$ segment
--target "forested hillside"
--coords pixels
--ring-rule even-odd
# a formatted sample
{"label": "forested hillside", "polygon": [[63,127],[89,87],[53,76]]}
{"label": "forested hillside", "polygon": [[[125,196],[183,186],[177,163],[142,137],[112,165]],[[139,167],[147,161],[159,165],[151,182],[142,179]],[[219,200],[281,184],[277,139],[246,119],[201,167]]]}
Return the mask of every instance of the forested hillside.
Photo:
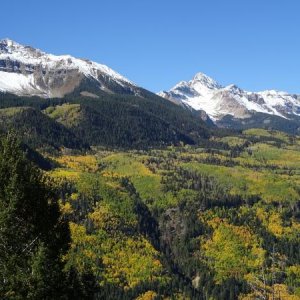
{"label": "forested hillside", "polygon": [[[300,299],[300,138],[277,131],[251,129],[241,132],[222,130],[204,123],[197,114],[146,93],[144,97],[97,94],[98,99],[81,95],[79,90],[69,98],[57,99],[24,98],[1,94],[0,127],[3,134],[13,130],[14,134],[3,135],[0,155],[2,183],[0,200],[3,208],[0,216],[3,259],[5,263],[0,271],[5,283],[0,292],[5,299],[52,299],[55,292],[55,299],[242,299]],[[25,239],[16,242],[10,235],[16,232]],[[12,221],[16,218],[21,221],[11,227]],[[17,137],[24,143],[18,147]],[[58,239],[50,242],[53,233]],[[45,264],[51,267],[48,275]],[[12,193],[8,187],[17,187]],[[51,222],[43,224],[45,217]]]}
{"label": "forested hillside", "polygon": [[22,140],[25,143],[36,149],[41,149],[49,151],[52,149],[68,148],[75,149],[88,149],[89,145],[85,143],[71,131],[64,126],[54,121],[37,109],[30,107],[9,107],[11,108],[0,109],[0,128],[3,132],[7,132],[14,130]]}
{"label": "forested hillside", "polygon": [[[81,298],[94,299],[279,299],[300,299],[300,209],[299,205],[300,159],[300,138],[279,132],[251,129],[239,135],[222,137],[212,137],[206,146],[172,146],[162,149],[118,151],[95,149],[87,155],[46,155],[55,167],[46,173],[53,181],[63,221],[69,223],[71,243],[60,258],[64,266],[65,285],[71,287],[75,284],[79,290]],[[2,166],[8,160],[2,151]],[[14,289],[13,284],[7,290],[11,293]]]}
{"label": "forested hillside", "polygon": [[93,88],[88,93],[94,97],[81,95],[81,89],[62,99],[44,99],[36,97],[29,98],[0,93],[0,130],[5,131],[9,129],[15,129],[26,143],[35,148],[68,148],[80,150],[86,149],[90,146],[105,146],[113,148],[129,148],[142,149],[156,146],[177,145],[181,143],[188,144],[195,144],[211,135],[209,126],[195,113],[185,109],[146,91],[144,97],[128,95],[115,95],[104,93],[92,94]]}

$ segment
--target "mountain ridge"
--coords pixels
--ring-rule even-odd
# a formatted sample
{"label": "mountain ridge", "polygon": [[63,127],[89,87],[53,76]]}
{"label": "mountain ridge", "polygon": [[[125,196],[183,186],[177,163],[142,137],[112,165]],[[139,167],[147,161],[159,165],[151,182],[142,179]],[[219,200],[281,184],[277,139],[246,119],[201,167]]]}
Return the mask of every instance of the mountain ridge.
{"label": "mountain ridge", "polygon": [[[106,122],[115,123],[115,112],[123,112],[129,115],[121,116],[122,121],[118,121],[122,134],[116,144],[124,145],[121,138],[127,136],[124,126],[130,126],[130,137],[134,126],[140,130],[139,125],[145,128],[142,134],[132,134],[132,140],[140,144],[152,136],[146,126],[145,119],[155,123],[161,131],[164,127],[170,134],[156,133],[165,141],[178,143],[181,138],[187,142],[191,137],[194,142],[204,136],[209,136],[208,131],[215,126],[241,130],[253,127],[269,129],[280,129],[284,123],[285,131],[291,134],[300,134],[300,96],[272,90],[254,93],[246,91],[233,84],[227,86],[223,86],[210,77],[203,73],[198,73],[189,81],[181,81],[168,92],[163,92],[155,94],[139,86],[107,66],[85,59],[76,58],[70,55],[58,55],[48,54],[38,49],[20,44],[9,39],[0,40],[0,94],[7,94],[0,97],[11,106],[11,95],[16,95],[15,103],[28,102],[30,98],[36,97],[38,103],[42,98],[54,103],[48,105],[55,105],[58,99],[62,99],[62,103],[70,103],[87,104],[94,108],[95,102],[97,107],[92,114],[99,124],[93,126],[99,134],[107,126]],[[99,116],[100,110],[106,110],[106,115]],[[85,122],[84,129],[88,129],[88,122]],[[136,136],[143,137],[139,142]],[[138,123],[135,116],[139,116]],[[88,140],[89,144],[95,140]],[[175,133],[171,135],[173,129]]]}
{"label": "mountain ridge", "polygon": [[252,112],[256,112],[274,115],[289,119],[290,116],[300,116],[300,95],[296,95],[285,92],[273,90],[268,90],[260,92],[251,92],[244,90],[233,84],[226,86],[221,85],[213,79],[202,73],[197,73],[191,81],[181,81],[168,91],[159,92],[158,95],[179,104],[187,105],[196,110],[203,110],[215,121],[222,119],[225,115],[230,115],[236,118],[242,119],[250,116]]}
{"label": "mountain ridge", "polygon": [[137,85],[112,69],[105,65],[101,64],[85,59],[76,58],[70,55],[57,55],[49,54],[33,47],[22,45],[10,39],[4,39],[0,41],[0,91],[4,92],[8,92],[22,96],[39,96],[45,98],[63,97],[69,93],[73,92],[75,88],[79,86],[82,80],[87,79],[97,81],[99,90],[110,92],[108,83],[112,82],[125,92],[133,94],[138,94]]}
{"label": "mountain ridge", "polygon": [[[61,131],[62,137],[68,139],[71,133],[80,143],[73,146],[82,149],[81,145],[129,148],[143,148],[183,143],[194,144],[203,139],[208,139],[210,135],[210,125],[203,114],[199,114],[192,110],[182,108],[133,83],[106,66],[69,56],[55,56],[29,46],[24,46],[7,39],[0,42],[0,105],[3,109],[10,107],[32,107],[36,110],[27,110],[26,113],[35,120],[34,114],[39,116],[40,123],[39,130],[51,128],[52,132]],[[26,120],[26,132],[37,132],[37,124],[30,119]],[[45,141],[36,136],[31,143],[42,147]],[[5,121],[11,118],[4,109],[0,119]],[[66,143],[62,138],[62,142],[55,144],[56,148],[65,147]],[[8,131],[3,121],[0,130]],[[49,106],[53,113],[47,116]],[[71,105],[61,107],[64,103]],[[19,116],[23,119],[25,112]],[[54,117],[59,114],[59,118]]]}

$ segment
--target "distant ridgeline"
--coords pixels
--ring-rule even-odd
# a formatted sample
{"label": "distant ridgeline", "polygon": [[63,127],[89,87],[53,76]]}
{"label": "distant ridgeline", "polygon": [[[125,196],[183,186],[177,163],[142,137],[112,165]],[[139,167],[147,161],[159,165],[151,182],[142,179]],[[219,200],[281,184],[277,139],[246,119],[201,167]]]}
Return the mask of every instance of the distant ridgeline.
{"label": "distant ridgeline", "polygon": [[23,45],[8,39],[0,40],[0,130],[5,131],[16,129],[24,142],[33,147],[50,151],[65,148],[70,149],[85,150],[92,146],[142,149],[152,147],[163,147],[169,145],[190,144],[205,144],[212,135],[224,134],[222,127],[234,130],[242,130],[255,127],[282,130],[292,134],[298,134],[300,121],[300,96],[282,92],[268,91],[258,93],[246,92],[234,85],[223,87],[205,74],[199,73],[190,81],[182,81],[169,91],[155,94],[142,88],[107,66],[85,59],[76,58],[69,55],[53,55],[32,47]]}
{"label": "distant ridgeline", "polygon": [[191,81],[181,81],[170,90],[157,93],[162,97],[186,107],[204,111],[218,126],[238,129],[259,128],[281,130],[291,134],[298,134],[300,131],[300,95],[274,90],[268,90],[260,92],[254,92],[246,91],[233,84],[224,87],[213,79],[202,73],[197,73]]}

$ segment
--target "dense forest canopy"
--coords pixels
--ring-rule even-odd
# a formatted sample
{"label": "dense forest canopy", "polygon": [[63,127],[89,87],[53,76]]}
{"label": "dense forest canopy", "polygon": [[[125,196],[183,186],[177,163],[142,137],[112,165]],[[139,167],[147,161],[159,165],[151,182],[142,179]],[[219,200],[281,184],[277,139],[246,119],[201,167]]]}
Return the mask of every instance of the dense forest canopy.
{"label": "dense forest canopy", "polygon": [[[8,299],[224,299],[300,299],[300,293],[300,154],[300,138],[275,131],[252,129],[239,134],[212,136],[202,145],[185,145],[143,150],[117,150],[97,148],[79,153],[61,153],[43,152],[44,157],[27,147],[19,146],[13,133],[1,138],[0,157],[1,184],[0,189],[1,221],[1,296]],[[48,166],[42,172],[35,164]]]}
{"label": "dense forest canopy", "polygon": [[102,146],[114,148],[133,149],[145,149],[151,147],[163,147],[167,145],[191,144],[195,144],[202,140],[206,140],[211,134],[211,128],[197,114],[147,92],[145,98],[129,95],[119,95],[98,93],[97,99],[81,96],[79,91],[62,99],[44,99],[36,97],[20,97],[0,92],[0,130],[7,132],[11,130],[16,130],[21,138],[30,146],[36,148],[43,148],[49,152],[62,148],[85,150],[92,146]]}

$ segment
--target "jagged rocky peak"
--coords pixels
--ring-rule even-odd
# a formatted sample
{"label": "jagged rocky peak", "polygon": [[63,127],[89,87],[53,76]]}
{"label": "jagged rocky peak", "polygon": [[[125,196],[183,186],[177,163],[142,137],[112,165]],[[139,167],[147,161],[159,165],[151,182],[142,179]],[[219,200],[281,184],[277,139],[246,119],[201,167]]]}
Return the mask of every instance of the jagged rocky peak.
{"label": "jagged rocky peak", "polygon": [[7,38],[5,39],[0,40],[0,52],[3,53],[11,53],[12,49],[15,49],[16,47],[20,47],[21,45],[17,43],[10,39]]}
{"label": "jagged rocky peak", "polygon": [[200,83],[208,88],[213,89],[218,89],[223,87],[217,82],[210,77],[203,73],[200,72],[196,74],[190,83],[192,85],[196,83]]}
{"label": "jagged rocky peak", "polygon": [[38,58],[42,56],[44,53],[38,49],[32,48],[34,47],[22,45],[10,39],[7,38],[0,41],[0,53],[3,54],[19,54],[20,56],[20,60],[22,55],[24,58],[28,57],[34,57]]}
{"label": "jagged rocky peak", "polygon": [[170,90],[158,94],[172,101],[176,100],[176,103],[186,105],[198,110],[204,110],[212,119],[217,120],[221,119],[226,115],[231,115],[237,118],[243,118],[247,117],[254,112],[259,112],[279,116],[284,118],[288,118],[292,115],[300,116],[300,96],[272,90],[260,92],[249,92],[244,90],[233,84],[224,87],[208,76],[202,73],[197,73],[192,80],[181,82]]}

